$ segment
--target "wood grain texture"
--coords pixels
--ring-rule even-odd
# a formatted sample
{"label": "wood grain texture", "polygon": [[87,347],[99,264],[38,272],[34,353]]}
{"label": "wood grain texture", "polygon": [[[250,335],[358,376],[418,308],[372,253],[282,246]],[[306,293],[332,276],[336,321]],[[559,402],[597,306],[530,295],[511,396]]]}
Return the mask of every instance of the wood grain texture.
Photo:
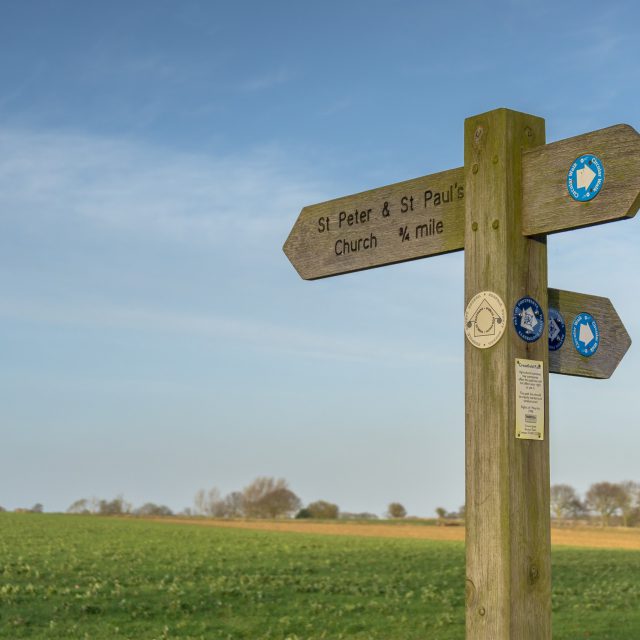
{"label": "wood grain texture", "polygon": [[[479,350],[465,340],[465,395],[467,608],[466,613],[467,640],[550,640],[551,615],[548,396],[548,347],[546,336],[530,344],[523,341],[517,335],[508,316],[508,327],[500,341],[492,348]],[[465,305],[479,291],[490,290],[499,294],[510,314],[517,300],[526,295],[535,298],[547,312],[547,256],[545,239],[530,239],[522,236],[522,149],[544,144],[544,120],[502,109],[465,120],[465,182],[466,186],[465,257]],[[538,360],[544,362],[545,430],[544,441],[522,440],[515,438],[515,358]]]}
{"label": "wood grain texture", "polygon": [[305,207],[301,212],[282,249],[303,279],[315,279],[461,250],[464,245],[464,172],[462,167]]}
{"label": "wood grain texture", "polygon": [[[610,377],[631,345],[631,339],[611,302],[608,298],[554,289],[550,288],[548,292],[549,307],[557,309],[563,317],[566,325],[566,337],[563,346],[556,351],[550,351],[549,356],[550,371],[559,374],[604,379]],[[571,330],[573,322],[577,315],[583,312],[591,314],[597,322],[600,332],[600,343],[596,352],[590,357],[582,356],[575,348],[572,341]]]}
{"label": "wood grain texture", "polygon": [[[523,210],[522,233],[528,236],[551,233],[613,221],[634,216],[640,206],[640,136],[631,126],[621,124],[615,126],[560,141],[527,151],[523,155]],[[601,192],[590,202],[576,202],[568,193],[566,181],[570,166],[577,158],[586,153],[594,154],[604,162],[605,180]]]}
{"label": "wood grain texture", "polygon": [[[286,254],[303,279],[316,279],[464,249],[464,208],[465,176],[463,168],[457,168],[305,207],[301,212],[283,248]],[[640,136],[632,127],[623,124],[522,151],[522,233],[527,236],[547,234],[633,217],[640,206]],[[575,202],[569,194],[566,185],[567,172],[575,159],[585,153],[593,153],[602,160],[605,168],[605,183],[600,193],[590,202]],[[443,231],[436,231],[440,222]]]}

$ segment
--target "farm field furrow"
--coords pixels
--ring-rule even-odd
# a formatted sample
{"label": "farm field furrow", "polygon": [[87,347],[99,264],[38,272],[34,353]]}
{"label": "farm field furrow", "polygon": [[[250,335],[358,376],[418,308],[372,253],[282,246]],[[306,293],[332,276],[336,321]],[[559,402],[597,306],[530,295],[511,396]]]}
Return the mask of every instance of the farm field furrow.
{"label": "farm field furrow", "polygon": [[[273,639],[290,640],[335,639],[462,640],[464,636],[464,544],[413,538],[330,536],[173,524],[151,521],[78,516],[0,514],[0,638],[85,639]],[[555,640],[637,640],[640,636],[640,551],[557,548],[553,553],[553,619]]]}

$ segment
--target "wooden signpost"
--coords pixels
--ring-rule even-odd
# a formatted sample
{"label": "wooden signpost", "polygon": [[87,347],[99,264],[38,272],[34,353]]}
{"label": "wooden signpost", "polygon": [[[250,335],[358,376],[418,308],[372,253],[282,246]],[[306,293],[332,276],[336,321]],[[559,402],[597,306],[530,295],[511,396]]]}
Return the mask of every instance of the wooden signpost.
{"label": "wooden signpost", "polygon": [[632,217],[640,206],[640,135],[625,124],[546,145],[543,119],[501,108],[465,120],[465,166],[303,208],[283,249],[302,278],[316,279],[459,250],[465,250],[465,272],[466,556],[466,634],[468,640],[550,640],[551,634],[549,427],[548,372],[608,379],[632,343],[609,299],[548,288],[546,234]]}
{"label": "wooden signpost", "polygon": [[372,190],[304,208],[284,246],[284,251],[302,278],[316,279],[464,249],[464,169],[458,168]]}

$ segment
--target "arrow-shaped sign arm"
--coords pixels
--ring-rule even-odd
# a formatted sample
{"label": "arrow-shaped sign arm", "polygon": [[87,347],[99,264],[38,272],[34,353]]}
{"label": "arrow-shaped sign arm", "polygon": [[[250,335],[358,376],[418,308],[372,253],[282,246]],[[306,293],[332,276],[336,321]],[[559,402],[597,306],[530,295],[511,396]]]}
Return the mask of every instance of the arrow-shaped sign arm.
{"label": "arrow-shaped sign arm", "polygon": [[[566,338],[563,346],[556,351],[549,351],[549,370],[553,373],[601,379],[606,379],[611,376],[631,345],[631,339],[610,300],[607,298],[548,288],[548,307],[557,309],[564,319],[566,326]],[[579,314],[587,312],[597,321],[600,343],[596,352],[589,357],[581,356],[572,343],[572,323]]]}
{"label": "arrow-shaped sign arm", "polygon": [[283,247],[285,253],[301,277],[309,280],[347,273],[464,249],[465,202],[464,197],[464,168],[457,168],[405,181],[303,208]]}
{"label": "arrow-shaped sign arm", "polygon": [[[634,217],[640,206],[640,136],[634,128],[625,124],[621,124],[542,146],[523,152],[523,235],[532,236],[551,233]],[[584,154],[593,154],[599,158],[604,168],[604,182],[597,195],[588,202],[575,201],[570,195],[567,186],[567,176],[574,163]],[[581,185],[589,175],[577,177]]]}

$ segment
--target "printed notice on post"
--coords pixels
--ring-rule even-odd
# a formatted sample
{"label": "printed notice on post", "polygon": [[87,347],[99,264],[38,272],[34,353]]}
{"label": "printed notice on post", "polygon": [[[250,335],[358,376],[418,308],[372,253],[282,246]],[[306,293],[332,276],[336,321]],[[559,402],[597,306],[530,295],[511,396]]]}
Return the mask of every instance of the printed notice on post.
{"label": "printed notice on post", "polygon": [[516,386],[516,437],[521,439],[544,440],[545,411],[544,400],[544,385],[543,362],[534,360],[522,359],[515,359]]}

